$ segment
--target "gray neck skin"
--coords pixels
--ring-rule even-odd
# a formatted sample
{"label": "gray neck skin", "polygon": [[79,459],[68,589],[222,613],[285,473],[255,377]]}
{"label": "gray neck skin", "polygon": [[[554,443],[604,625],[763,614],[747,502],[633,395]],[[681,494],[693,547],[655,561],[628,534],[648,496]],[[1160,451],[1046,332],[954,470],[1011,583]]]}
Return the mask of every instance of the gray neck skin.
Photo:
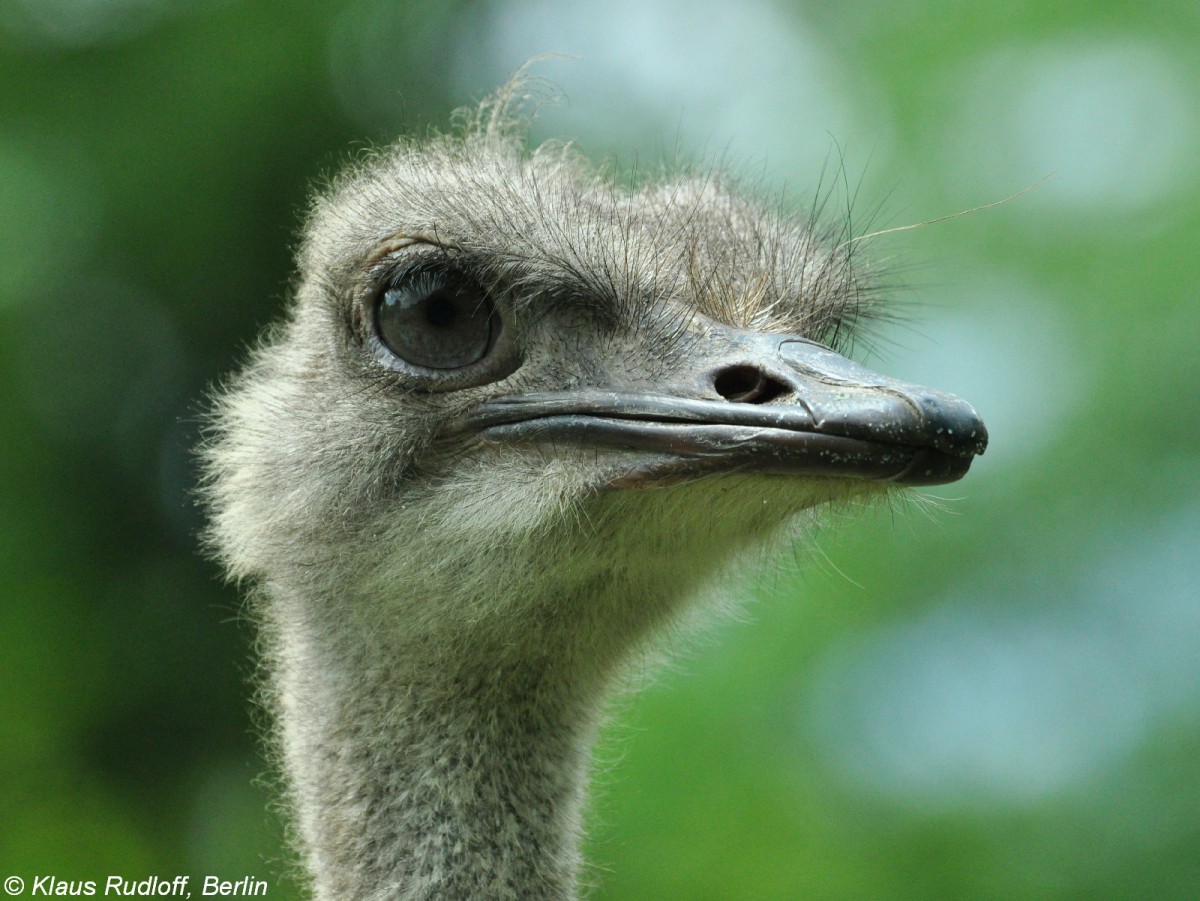
{"label": "gray neck skin", "polygon": [[601,689],[569,684],[548,662],[547,649],[482,653],[477,648],[430,648],[429,643],[389,638],[384,631],[331,626],[330,617],[304,615],[307,605],[271,603],[266,631],[273,661],[271,692],[276,700],[283,754],[302,842],[318,899],[344,901],[408,899],[573,899],[579,866],[580,814]]}
{"label": "gray neck skin", "polygon": [[[500,901],[574,898],[579,867],[580,818],[591,748],[604,700],[631,656],[643,652],[711,574],[811,501],[808,493],[780,494],[766,507],[759,491],[717,492],[709,481],[636,498],[617,492],[598,495],[586,510],[587,529],[562,529],[541,537],[513,529],[505,545],[490,531],[474,544],[458,534],[458,519],[417,518],[424,526],[371,541],[350,542],[329,559],[288,572],[288,584],[265,584],[264,640],[285,770],[290,779],[298,831],[320,901],[393,901],[423,898]],[[719,496],[721,516],[703,516],[704,528],[690,528],[700,499]],[[376,546],[400,548],[394,559],[373,554]]]}

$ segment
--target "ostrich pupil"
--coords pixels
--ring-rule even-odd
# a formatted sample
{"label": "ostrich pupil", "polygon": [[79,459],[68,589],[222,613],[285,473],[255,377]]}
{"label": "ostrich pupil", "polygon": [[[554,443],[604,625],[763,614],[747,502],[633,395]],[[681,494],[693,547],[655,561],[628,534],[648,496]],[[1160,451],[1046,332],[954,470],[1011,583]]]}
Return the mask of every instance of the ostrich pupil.
{"label": "ostrich pupil", "polygon": [[452,299],[445,296],[444,292],[439,292],[428,298],[425,306],[427,322],[433,327],[441,329],[450,329],[455,325],[457,318],[457,312]]}

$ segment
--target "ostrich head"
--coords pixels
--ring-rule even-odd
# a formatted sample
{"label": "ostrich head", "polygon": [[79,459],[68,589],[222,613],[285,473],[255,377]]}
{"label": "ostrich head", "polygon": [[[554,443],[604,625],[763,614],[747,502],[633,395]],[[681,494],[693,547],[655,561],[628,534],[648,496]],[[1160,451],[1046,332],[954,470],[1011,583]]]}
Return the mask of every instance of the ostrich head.
{"label": "ostrich head", "polygon": [[617,187],[564,145],[529,152],[506,117],[510,90],[481,109],[459,134],[396,144],[343,173],[315,202],[299,254],[299,280],[286,320],[272,329],[218,401],[206,455],[212,544],[232,575],[255,582],[268,659],[268,687],[306,859],[321,897],[568,897],[576,878],[578,813],[596,711],[620,666],[731,560],[802,523],[814,507],[856,495],[957,480],[986,445],[984,427],[970,406],[953,397],[874,374],[835,352],[876,299],[847,242],[739,196],[716,175],[684,176],[637,188]]}

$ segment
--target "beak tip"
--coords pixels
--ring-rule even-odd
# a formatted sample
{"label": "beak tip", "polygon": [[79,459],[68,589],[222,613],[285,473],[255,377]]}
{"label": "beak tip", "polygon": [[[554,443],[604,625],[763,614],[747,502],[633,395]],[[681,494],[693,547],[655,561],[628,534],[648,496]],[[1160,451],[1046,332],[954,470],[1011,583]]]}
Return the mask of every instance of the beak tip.
{"label": "beak tip", "polygon": [[969,458],[983,454],[987,447],[988,435],[984,422],[971,404],[954,395],[926,389],[911,398],[929,427],[933,447],[944,452]]}

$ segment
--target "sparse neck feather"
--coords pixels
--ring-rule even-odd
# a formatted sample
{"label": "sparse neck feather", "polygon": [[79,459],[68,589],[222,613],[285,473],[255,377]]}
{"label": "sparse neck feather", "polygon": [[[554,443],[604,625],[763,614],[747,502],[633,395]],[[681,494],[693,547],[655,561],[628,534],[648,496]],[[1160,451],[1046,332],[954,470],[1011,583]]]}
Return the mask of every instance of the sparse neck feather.
{"label": "sparse neck feather", "polygon": [[[398,901],[402,899],[523,899],[574,899],[580,863],[581,812],[602,687],[566,680],[561,669],[521,654],[424,648],[386,633],[328,627],[326,608],[316,608],[295,597],[272,598],[267,608],[267,629],[282,748],[300,834],[318,901]],[[286,615],[270,615],[286,603]]]}

